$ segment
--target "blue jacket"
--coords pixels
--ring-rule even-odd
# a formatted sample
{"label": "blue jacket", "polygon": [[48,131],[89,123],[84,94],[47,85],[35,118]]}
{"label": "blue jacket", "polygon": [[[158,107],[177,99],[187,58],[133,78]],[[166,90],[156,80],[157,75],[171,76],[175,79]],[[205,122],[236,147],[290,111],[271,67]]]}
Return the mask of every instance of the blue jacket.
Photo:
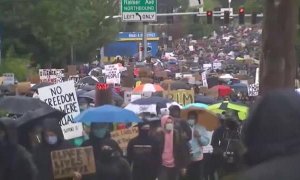
{"label": "blue jacket", "polygon": [[[192,138],[189,142],[191,149],[192,161],[198,161],[201,156],[203,156],[203,151],[202,147],[208,145],[210,141],[208,133],[206,129],[202,126],[198,124],[197,124],[192,128],[192,132],[193,132]],[[194,132],[197,130],[200,135],[200,137],[198,138],[194,137]]]}

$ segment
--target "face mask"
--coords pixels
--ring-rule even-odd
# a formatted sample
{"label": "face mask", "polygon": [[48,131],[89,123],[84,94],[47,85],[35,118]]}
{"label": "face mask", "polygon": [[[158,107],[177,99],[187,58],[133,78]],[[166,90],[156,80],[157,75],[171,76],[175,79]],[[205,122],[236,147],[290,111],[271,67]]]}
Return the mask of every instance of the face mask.
{"label": "face mask", "polygon": [[98,130],[94,130],[93,133],[97,138],[104,138],[107,132],[107,130],[105,129],[96,129]]}
{"label": "face mask", "polygon": [[167,123],[165,129],[168,131],[173,131],[174,127],[172,123]]}
{"label": "face mask", "polygon": [[194,119],[189,119],[187,122],[190,126],[194,126],[195,122],[195,120]]}
{"label": "face mask", "polygon": [[47,143],[51,145],[53,145],[57,143],[58,139],[58,137],[56,136],[49,136],[47,139]]}

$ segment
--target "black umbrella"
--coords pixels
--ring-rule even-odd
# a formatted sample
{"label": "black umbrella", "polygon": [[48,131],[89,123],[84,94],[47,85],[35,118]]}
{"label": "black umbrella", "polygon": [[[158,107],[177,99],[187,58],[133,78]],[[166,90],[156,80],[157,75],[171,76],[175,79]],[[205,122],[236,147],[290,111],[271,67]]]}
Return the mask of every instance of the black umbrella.
{"label": "black umbrella", "polygon": [[52,85],[53,85],[53,83],[45,82],[41,82],[43,83],[36,84],[30,88],[32,89],[30,90],[36,91],[40,88],[45,87]]}
{"label": "black umbrella", "polygon": [[78,81],[77,84],[82,84],[95,85],[100,81],[96,79],[98,78],[96,78],[91,76],[87,76],[83,78]]}
{"label": "black umbrella", "polygon": [[19,127],[27,124],[32,123],[38,120],[42,120],[43,118],[51,116],[52,117],[54,117],[59,120],[63,118],[63,117],[67,114],[63,112],[53,108],[50,106],[46,107],[39,108],[35,110],[29,111],[24,114],[20,117],[16,119],[17,123],[18,128]]}
{"label": "black umbrella", "polygon": [[195,103],[201,103],[209,105],[214,104],[220,102],[215,99],[211,97],[201,95],[197,95],[196,97],[195,95]]}
{"label": "black umbrella", "polygon": [[30,97],[22,96],[6,96],[0,99],[0,110],[2,110],[10,114],[22,115],[30,111],[45,107],[45,108],[49,108],[49,105],[45,103],[38,99]]}

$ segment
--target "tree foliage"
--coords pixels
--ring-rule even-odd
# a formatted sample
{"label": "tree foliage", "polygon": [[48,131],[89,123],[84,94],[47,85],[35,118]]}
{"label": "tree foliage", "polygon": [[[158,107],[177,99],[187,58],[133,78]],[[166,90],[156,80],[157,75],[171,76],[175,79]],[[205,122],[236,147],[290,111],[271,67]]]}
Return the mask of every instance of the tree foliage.
{"label": "tree foliage", "polygon": [[118,23],[114,20],[104,18],[107,16],[118,14],[119,8],[118,2],[113,0],[55,0],[0,0],[0,23],[3,27],[3,45],[4,53],[12,46],[16,49],[16,54],[20,56],[28,54],[32,54],[32,59],[37,63],[44,65],[48,63],[58,63],[65,62],[70,59],[70,47],[73,46],[78,60],[88,60],[90,54],[96,51],[96,49],[115,36],[118,31]]}

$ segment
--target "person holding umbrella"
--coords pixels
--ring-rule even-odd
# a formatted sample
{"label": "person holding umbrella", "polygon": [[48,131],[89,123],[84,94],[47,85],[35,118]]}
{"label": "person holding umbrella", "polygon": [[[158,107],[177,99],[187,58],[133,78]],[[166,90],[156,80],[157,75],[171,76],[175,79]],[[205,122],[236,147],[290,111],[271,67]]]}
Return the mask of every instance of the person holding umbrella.
{"label": "person holding umbrella", "polygon": [[192,180],[202,180],[204,175],[203,153],[203,149],[202,151],[203,146],[204,146],[208,145],[210,141],[207,130],[204,127],[197,123],[198,116],[197,112],[193,111],[190,111],[188,115],[188,119],[187,121],[192,131],[192,138],[189,142],[191,148],[192,162],[188,165],[187,170],[187,179]]}

